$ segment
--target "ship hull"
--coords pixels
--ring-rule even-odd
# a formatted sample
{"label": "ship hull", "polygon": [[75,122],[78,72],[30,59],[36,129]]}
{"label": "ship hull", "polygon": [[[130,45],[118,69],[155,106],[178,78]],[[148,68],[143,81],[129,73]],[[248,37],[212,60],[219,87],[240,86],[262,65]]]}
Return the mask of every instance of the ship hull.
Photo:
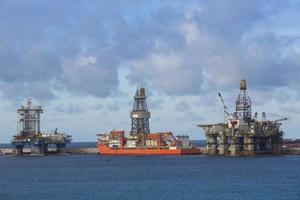
{"label": "ship hull", "polygon": [[124,149],[126,148],[118,149],[110,148],[105,145],[98,144],[97,147],[99,151],[99,154],[104,155],[197,155],[201,154],[201,150],[199,149],[158,149],[160,148],[154,149],[156,148],[150,149]]}

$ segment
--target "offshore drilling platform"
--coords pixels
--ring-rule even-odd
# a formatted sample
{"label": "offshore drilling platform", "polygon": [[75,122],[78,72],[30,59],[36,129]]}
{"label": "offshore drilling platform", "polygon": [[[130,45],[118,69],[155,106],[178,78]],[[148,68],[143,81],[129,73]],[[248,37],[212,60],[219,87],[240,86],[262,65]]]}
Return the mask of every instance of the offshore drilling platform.
{"label": "offshore drilling platform", "polygon": [[72,136],[64,134],[58,133],[56,128],[55,133],[48,134],[42,133],[40,129],[40,116],[43,112],[42,106],[33,106],[30,98],[29,97],[25,105],[20,107],[17,111],[19,115],[18,128],[17,135],[14,135],[11,142],[14,146],[16,155],[22,155],[23,153],[24,146],[27,145],[31,147],[31,155],[44,155],[48,153],[48,145],[56,145],[56,152],[60,152],[60,150],[66,146],[66,144],[70,143],[72,139]]}
{"label": "offshore drilling platform", "polygon": [[281,154],[282,148],[282,138],[284,132],[280,129],[281,121],[287,120],[287,118],[280,119],[271,121],[266,118],[266,113],[262,112],[262,119],[258,121],[258,113],[255,113],[252,119],[251,106],[252,106],[250,97],[247,94],[246,80],[240,80],[240,92],[236,101],[236,111],[233,113],[229,113],[220,92],[219,96],[224,108],[225,119],[224,123],[201,125],[197,125],[203,129],[207,140],[206,151],[207,155],[232,155],[230,156],[246,155]]}
{"label": "offshore drilling platform", "polygon": [[137,89],[134,98],[134,103],[132,111],[130,112],[131,124],[131,130],[128,137],[125,137],[125,131],[117,131],[113,130],[108,134],[98,134],[98,144],[97,146],[100,154],[105,155],[183,155],[200,154],[201,150],[196,148],[191,144],[189,140],[189,136],[183,135],[178,136],[175,138],[172,132],[166,132],[150,133],[149,121],[150,117],[150,113],[148,110],[146,100],[145,90],[143,87]]}

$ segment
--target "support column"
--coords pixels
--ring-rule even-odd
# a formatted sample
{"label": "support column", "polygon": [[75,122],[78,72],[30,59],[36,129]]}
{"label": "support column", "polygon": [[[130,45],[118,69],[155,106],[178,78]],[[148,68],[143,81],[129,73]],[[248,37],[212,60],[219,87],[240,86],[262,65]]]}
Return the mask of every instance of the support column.
{"label": "support column", "polygon": [[254,149],[254,139],[253,137],[245,136],[244,139],[244,154],[249,155],[253,155],[255,154]]}
{"label": "support column", "polygon": [[58,153],[62,153],[62,152],[66,145],[64,144],[56,144],[56,152]]}
{"label": "support column", "polygon": [[282,153],[282,139],[279,137],[272,137],[272,141],[271,142],[272,146],[272,150],[273,154],[278,155]]}
{"label": "support column", "polygon": [[47,154],[48,150],[48,145],[43,142],[45,141],[37,141],[39,142],[32,143],[31,146],[31,155],[43,155]]}
{"label": "support column", "polygon": [[230,148],[231,152],[231,156],[235,156],[239,155],[239,145],[238,138],[232,138],[231,141]]}
{"label": "support column", "polygon": [[15,147],[15,155],[23,155],[23,152],[24,144],[17,144]]}
{"label": "support column", "polygon": [[226,136],[222,134],[220,138],[219,147],[219,155],[225,155],[227,152],[227,138]]}
{"label": "support column", "polygon": [[31,149],[31,155],[41,155],[42,153],[42,149],[41,145],[37,144],[32,144]]}
{"label": "support column", "polygon": [[260,140],[257,136],[254,140],[254,150],[257,155],[260,151]]}
{"label": "support column", "polygon": [[48,144],[43,144],[42,146],[43,150],[43,154],[48,154]]}
{"label": "support column", "polygon": [[217,153],[217,143],[216,145],[217,139],[215,135],[207,135],[207,143],[206,150],[208,155],[216,155]]}

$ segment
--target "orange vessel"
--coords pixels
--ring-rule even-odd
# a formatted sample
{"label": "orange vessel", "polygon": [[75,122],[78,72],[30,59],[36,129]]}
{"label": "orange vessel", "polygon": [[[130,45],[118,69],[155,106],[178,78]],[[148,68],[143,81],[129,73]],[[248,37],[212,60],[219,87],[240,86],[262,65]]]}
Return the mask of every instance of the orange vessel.
{"label": "orange vessel", "polygon": [[129,139],[124,136],[124,131],[111,131],[110,134],[98,134],[98,143],[97,147],[100,155],[197,155],[201,154],[201,150],[197,148],[192,146],[189,142],[189,137],[184,135],[180,136],[177,136],[177,140],[171,132],[157,133],[151,133],[143,135],[129,135]]}
{"label": "orange vessel", "polygon": [[107,146],[102,144],[98,144],[97,146],[100,154],[103,155],[197,155],[201,154],[201,153],[200,149],[155,149],[124,149],[126,148],[120,149],[116,149],[108,147]]}

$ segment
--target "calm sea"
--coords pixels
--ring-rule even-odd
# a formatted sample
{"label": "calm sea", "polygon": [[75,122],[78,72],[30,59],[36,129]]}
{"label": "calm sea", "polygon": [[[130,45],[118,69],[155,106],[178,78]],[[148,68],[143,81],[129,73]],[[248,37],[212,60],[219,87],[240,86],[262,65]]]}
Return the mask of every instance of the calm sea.
{"label": "calm sea", "polygon": [[236,158],[224,157],[190,156],[155,156],[151,157],[139,156],[112,157],[96,155],[66,155],[62,156],[28,157],[0,156],[0,200],[59,200],[68,199],[72,200],[121,199],[208,199],[224,200],[228,199],[254,200],[277,200],[300,200],[300,156],[264,157]]}

